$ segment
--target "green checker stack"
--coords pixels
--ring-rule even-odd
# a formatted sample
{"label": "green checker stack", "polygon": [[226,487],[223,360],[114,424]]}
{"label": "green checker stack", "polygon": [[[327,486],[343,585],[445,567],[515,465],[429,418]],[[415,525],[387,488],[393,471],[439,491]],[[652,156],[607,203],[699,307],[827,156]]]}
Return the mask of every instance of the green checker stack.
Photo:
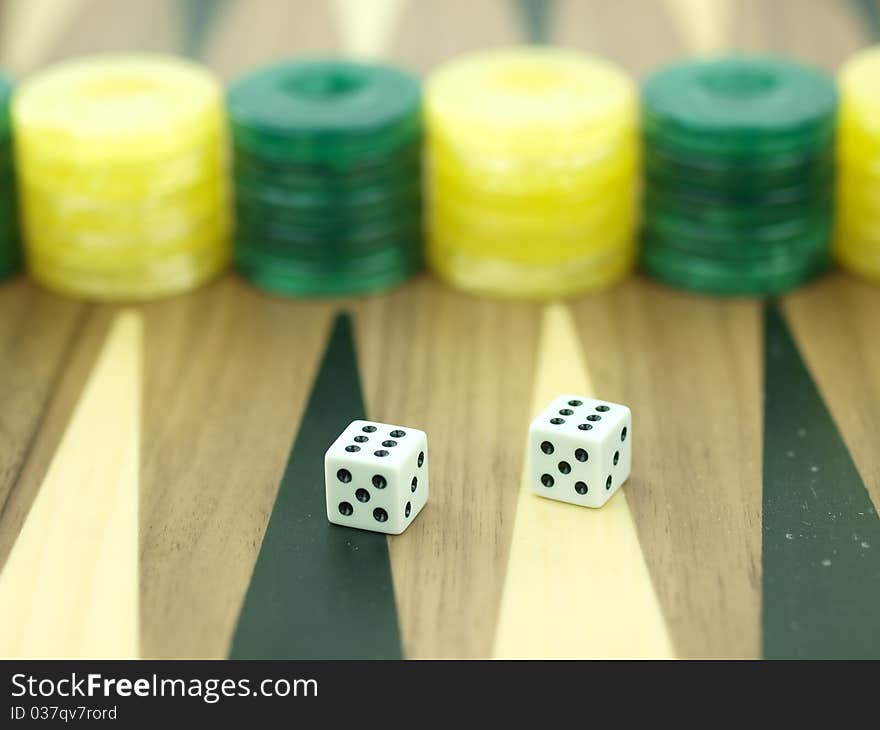
{"label": "green checker stack", "polygon": [[236,233],[234,246],[236,265],[240,273],[261,289],[293,296],[328,296],[358,294],[393,288],[423,267],[421,183],[421,98],[418,80],[395,68],[337,60],[285,62],[258,70],[232,84],[227,97],[233,142]]}
{"label": "green checker stack", "polygon": [[5,278],[19,270],[22,263],[18,218],[17,196],[13,162],[13,151],[9,105],[12,89],[11,85],[7,78],[0,74],[0,278]]}
{"label": "green checker stack", "polygon": [[833,81],[821,72],[789,61],[758,57],[733,57],[670,66],[652,76],[643,87],[643,115],[645,195],[641,258],[643,268],[649,275],[676,287],[718,295],[762,295],[782,292],[803,284],[828,269],[832,225],[835,123],[837,98]]}

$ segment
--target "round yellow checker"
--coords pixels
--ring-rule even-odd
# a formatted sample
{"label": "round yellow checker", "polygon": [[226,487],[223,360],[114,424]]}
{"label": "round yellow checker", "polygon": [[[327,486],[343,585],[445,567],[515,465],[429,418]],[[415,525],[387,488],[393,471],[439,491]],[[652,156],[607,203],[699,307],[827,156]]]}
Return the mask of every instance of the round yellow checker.
{"label": "round yellow checker", "polygon": [[215,276],[227,266],[229,255],[224,241],[206,238],[201,248],[185,250],[160,257],[137,258],[131,255],[121,266],[118,258],[111,262],[90,259],[88,267],[83,267],[82,262],[53,259],[46,260],[40,256],[31,256],[27,265],[34,279],[48,288],[73,297],[86,297],[103,301],[147,301],[190,290],[196,282],[203,282]]}
{"label": "round yellow checker", "polygon": [[529,47],[489,51],[463,56],[440,67],[427,81],[425,107],[429,126],[441,128],[449,137],[482,150],[511,150],[518,154],[538,151],[543,157],[596,147],[635,127],[637,111],[635,87],[627,75],[611,63],[576,52],[557,49]]}
{"label": "round yellow checker", "polygon": [[631,184],[638,174],[639,158],[636,140],[632,139],[618,147],[610,149],[583,162],[569,158],[557,161],[546,160],[508,160],[504,163],[493,165],[491,160],[456,157],[440,146],[429,144],[428,151],[431,161],[432,179],[436,185],[454,195],[459,191],[465,191],[485,202],[493,201],[519,208],[527,201],[533,201],[540,207],[542,201],[579,203],[622,181]]}
{"label": "round yellow checker", "polygon": [[637,214],[639,150],[635,85],[624,73],[609,63],[576,52],[530,47],[484,52],[462,57],[438,69],[428,80],[425,94],[429,260],[436,271],[455,286],[492,295],[531,298],[554,298],[606,286],[620,279],[633,264],[633,236]]}
{"label": "round yellow checker", "polygon": [[[220,136],[211,136],[207,143],[198,149],[192,149],[146,162],[135,162],[124,165],[101,162],[66,164],[54,158],[43,160],[19,151],[19,157],[29,160],[30,164],[18,174],[22,183],[63,194],[73,191],[84,197],[93,196],[103,201],[136,202],[146,199],[174,194],[183,189],[201,186],[228,187],[228,180],[218,178],[216,170],[227,168],[227,151]],[[95,164],[100,165],[100,174],[95,169]]]}
{"label": "round yellow checker", "polygon": [[444,279],[464,289],[504,298],[544,300],[551,298],[562,298],[605,288],[623,279],[631,270],[634,264],[636,250],[630,234],[621,240],[611,241],[605,250],[599,250],[575,257],[567,257],[564,262],[542,262],[538,264],[527,264],[506,258],[475,255],[457,240],[451,240],[436,232],[432,234],[428,251],[430,265]]}
{"label": "round yellow checker", "polygon": [[25,81],[19,88],[13,100],[13,113],[19,149],[50,151],[58,158],[94,160],[104,158],[113,163],[135,160],[151,161],[163,154],[188,148],[221,126],[222,89],[217,79],[204,68],[183,59],[145,54],[112,54],[81,59],[57,65]]}
{"label": "round yellow checker", "polygon": [[840,106],[838,134],[837,206],[834,252],[839,264],[852,272],[880,283],[880,182],[880,47],[872,47],[856,54],[845,63],[839,74]]}
{"label": "round yellow checker", "polygon": [[62,63],[23,82],[13,99],[12,114],[16,129],[15,150],[21,186],[21,202],[28,264],[37,281],[64,293],[96,300],[143,300],[187,291],[217,274],[228,262],[229,205],[226,137],[221,84],[202,67],[178,58],[147,55],[106,55]]}

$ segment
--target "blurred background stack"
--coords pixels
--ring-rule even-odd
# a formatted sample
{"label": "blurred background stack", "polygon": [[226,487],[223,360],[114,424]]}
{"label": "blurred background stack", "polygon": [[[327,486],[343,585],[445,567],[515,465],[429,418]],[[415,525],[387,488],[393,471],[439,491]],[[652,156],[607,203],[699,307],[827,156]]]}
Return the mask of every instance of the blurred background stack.
{"label": "blurred background stack", "polygon": [[16,187],[14,172],[11,125],[9,106],[12,88],[6,76],[0,75],[0,279],[4,278],[18,270],[21,264],[21,258],[18,219]]}
{"label": "blurred background stack", "polygon": [[837,221],[835,241],[835,254],[840,264],[849,270],[880,283],[880,47],[859,52],[842,67],[839,79],[841,99],[838,154]]}
{"label": "blurred background stack", "polygon": [[426,111],[428,166],[426,192],[430,200],[428,257],[437,274],[455,286],[482,293],[525,298],[549,298],[570,295],[610,285],[630,271],[634,257],[632,235],[636,221],[638,152],[636,97],[631,79],[611,64],[576,52],[534,48],[515,48],[467,55],[443,65],[430,75],[426,87]]}
{"label": "blurred background stack", "polygon": [[95,300],[142,300],[191,290],[223,269],[228,259],[226,236],[229,228],[225,135],[219,82],[203,68],[177,58],[140,55],[111,55],[66,62],[31,77],[22,84],[14,100],[15,142],[29,269],[38,282],[59,291]]}
{"label": "blurred background stack", "polygon": [[328,60],[283,63],[258,70],[235,83],[227,94],[234,143],[235,235],[235,261],[240,272],[260,288],[291,295],[343,295],[387,289],[405,280],[422,267],[421,194],[421,124],[419,84],[412,76],[389,67]]}
{"label": "blurred background stack", "polygon": [[790,62],[769,58],[732,57],[725,59],[687,63],[665,68],[648,79],[643,92],[643,131],[645,143],[645,213],[642,248],[643,267],[649,274],[672,285],[713,294],[765,294],[781,292],[804,283],[828,268],[832,213],[836,93],[832,81],[824,73]]}

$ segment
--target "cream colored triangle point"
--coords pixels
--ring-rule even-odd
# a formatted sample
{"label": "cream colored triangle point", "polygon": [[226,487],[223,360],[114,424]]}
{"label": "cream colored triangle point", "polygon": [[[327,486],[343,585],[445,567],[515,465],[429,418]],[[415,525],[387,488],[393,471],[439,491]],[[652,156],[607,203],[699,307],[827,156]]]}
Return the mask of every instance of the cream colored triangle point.
{"label": "cream colored triangle point", "polygon": [[407,0],[334,0],[334,7],[342,36],[342,45],[345,53],[356,58],[369,59],[379,59],[387,56]]}
{"label": "cream colored triangle point", "polygon": [[663,0],[672,19],[682,34],[687,49],[694,53],[703,55],[723,52],[729,48],[732,35],[731,27],[734,9],[731,0]]}
{"label": "cream colored triangle point", "polygon": [[95,0],[54,0],[48,3],[31,0],[7,0],[2,5],[2,16],[0,16],[0,49],[3,49],[2,58],[2,65],[17,73],[29,71],[46,58],[58,39],[82,10]]}
{"label": "cream colored triangle point", "polygon": [[[496,632],[494,656],[500,658],[564,658],[673,657],[673,649],[625,497],[626,484],[603,508],[596,510],[541,498],[529,490],[524,468],[518,500],[509,559]],[[532,415],[537,415],[551,399],[563,392],[594,395],[570,312],[564,304],[550,304],[544,311],[539,359],[532,401]],[[637,428],[638,413],[632,414]]]}
{"label": "cream colored triangle point", "polygon": [[142,366],[142,321],[139,315],[126,310],[117,315],[0,577],[0,657],[70,657],[135,658],[139,652],[138,489]]}

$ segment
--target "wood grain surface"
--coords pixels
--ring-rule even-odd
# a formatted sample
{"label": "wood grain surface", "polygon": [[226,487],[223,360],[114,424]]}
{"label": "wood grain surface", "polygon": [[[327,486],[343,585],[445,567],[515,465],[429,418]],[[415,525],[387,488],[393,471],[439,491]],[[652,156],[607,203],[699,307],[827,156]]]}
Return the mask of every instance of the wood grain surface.
{"label": "wood grain surface", "polygon": [[366,301],[355,308],[368,412],[376,420],[410,424],[429,433],[432,479],[431,504],[405,534],[389,539],[403,640],[411,657],[486,656],[490,654],[509,550],[513,518],[523,461],[523,441],[530,415],[530,397],[536,357],[540,308],[536,306],[481,300],[450,290],[426,276],[397,292]]}
{"label": "wood grain surface", "polygon": [[22,279],[0,286],[0,349],[0,366],[4,375],[0,379],[0,412],[2,440],[0,455],[0,563],[4,561],[19,531],[73,406],[78,398],[93,357],[94,340],[91,335],[90,306],[72,303],[43,291]]}
{"label": "wood grain surface", "polygon": [[4,617],[0,631],[0,656],[137,658],[138,654],[139,599],[138,523],[142,366],[142,320],[140,314],[129,309],[116,317],[33,501],[24,524],[0,574],[0,612]]}
{"label": "wood grain surface", "polygon": [[880,340],[877,336],[877,320],[880,309],[880,288],[838,274],[788,297],[784,308],[800,349],[846,442],[875,505],[880,505],[880,459],[878,453],[878,437],[880,426]]}
{"label": "wood grain surface", "polygon": [[754,302],[714,300],[671,291],[639,277],[609,292],[573,304],[581,340],[591,364],[596,392],[611,400],[627,403],[639,417],[633,449],[640,455],[626,492],[648,563],[678,651],[682,656],[756,656],[759,649],[760,611],[761,362],[760,304]]}
{"label": "wood grain surface", "polygon": [[225,655],[287,457],[326,337],[333,305],[323,302],[295,304],[259,293],[235,278],[229,277],[189,296],[145,306],[145,393],[141,479],[142,650],[145,656],[211,657]]}

